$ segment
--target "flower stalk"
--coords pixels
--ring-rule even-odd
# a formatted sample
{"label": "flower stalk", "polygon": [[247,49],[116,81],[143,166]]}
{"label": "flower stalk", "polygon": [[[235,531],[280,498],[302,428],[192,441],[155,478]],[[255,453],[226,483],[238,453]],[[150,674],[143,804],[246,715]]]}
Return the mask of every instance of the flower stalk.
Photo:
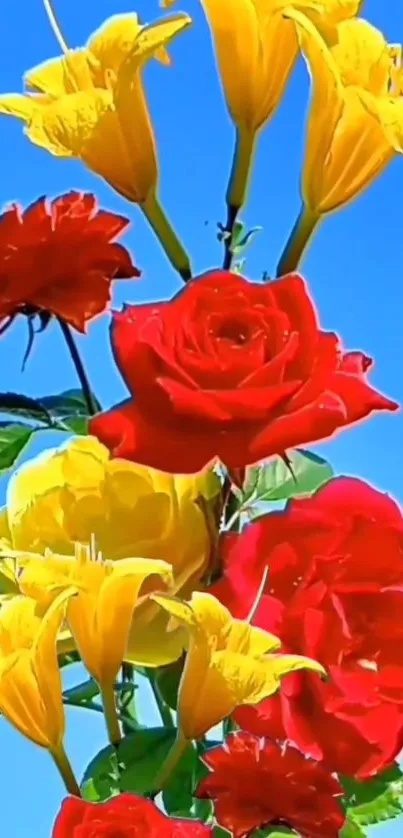
{"label": "flower stalk", "polygon": [[109,741],[113,746],[117,746],[121,740],[121,732],[119,722],[113,685],[108,684],[101,687],[101,695]]}
{"label": "flower stalk", "polygon": [[256,132],[247,131],[246,129],[237,128],[234,153],[232,165],[226,197],[227,209],[227,217],[224,242],[225,250],[223,266],[223,270],[230,270],[233,256],[232,249],[232,237],[235,223],[239,212],[243,205],[245,200],[254,153],[256,141]]}
{"label": "flower stalk", "polygon": [[87,375],[86,371],[69,326],[62,318],[57,318],[59,324],[78,377],[87,407],[89,416],[94,416],[98,411],[98,406],[94,398]]}
{"label": "flower stalk", "polygon": [[62,744],[56,749],[49,751],[62,779],[68,793],[81,798],[81,793],[71,765],[64,748]]}
{"label": "flower stalk", "polygon": [[153,791],[159,791],[164,788],[179,762],[189,744],[188,740],[184,737],[180,728],[178,728],[176,738],[153,784]]}
{"label": "flower stalk", "polygon": [[156,195],[155,192],[151,192],[145,201],[139,205],[143,213],[159,240],[169,260],[174,268],[186,283],[191,277],[192,273],[189,257],[182,244],[177,236]]}
{"label": "flower stalk", "polygon": [[321,218],[321,216],[312,212],[303,204],[279,261],[276,272],[277,277],[283,276],[297,270],[308,245],[315,230]]}

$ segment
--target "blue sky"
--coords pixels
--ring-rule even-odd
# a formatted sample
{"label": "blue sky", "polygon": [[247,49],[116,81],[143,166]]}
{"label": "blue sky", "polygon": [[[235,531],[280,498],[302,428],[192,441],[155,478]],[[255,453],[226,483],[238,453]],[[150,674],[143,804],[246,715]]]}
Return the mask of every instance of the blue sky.
{"label": "blue sky", "polygon": [[[401,300],[403,160],[396,158],[386,171],[359,200],[322,224],[303,267],[325,328],[338,331],[348,349],[362,349],[377,360],[372,376],[373,384],[395,400],[403,402],[403,340]],[[192,257],[197,273],[220,264],[222,253],[216,238],[216,222],[224,220],[224,198],[232,152],[233,133],[217,79],[209,35],[198,0],[186,0],[178,7],[191,13],[195,25],[177,40],[172,50],[174,65],[170,70],[156,64],[147,69],[146,80],[160,152],[161,192],[164,204]],[[23,206],[42,195],[56,196],[73,188],[96,192],[102,206],[132,217],[134,224],[124,239],[144,273],[141,280],[116,287],[114,305],[170,296],[180,285],[140,214],[77,162],[57,160],[28,143],[18,121],[3,117],[0,123],[0,205],[17,199]],[[298,183],[303,147],[303,123],[308,91],[307,74],[300,63],[278,113],[261,138],[248,204],[243,217],[248,226],[261,225],[264,229],[247,255],[248,276],[258,279],[264,270],[272,272],[299,207]],[[2,756],[2,825],[13,838],[47,837],[63,791],[47,755],[26,742],[0,719],[0,744]],[[337,472],[359,475],[401,500],[403,414],[385,414],[376,417],[315,450],[330,458]],[[0,342],[0,388],[39,396],[78,386],[56,326],[39,337],[24,374],[20,370],[25,344],[25,324],[20,322]],[[3,4],[0,16],[0,92],[19,92],[23,72],[59,52],[40,0]],[[113,365],[108,340],[108,316],[91,325],[88,337],[78,340],[93,387],[104,407],[124,397],[125,389]],[[134,10],[129,0],[100,0],[88,3],[57,1],[57,9],[68,44],[78,47],[110,15]],[[73,710],[68,715],[67,749],[79,777],[93,754],[105,743],[101,718]],[[384,31],[389,41],[398,42],[403,36],[403,5],[393,0],[366,0],[365,16]],[[139,0],[135,8],[145,21],[158,15],[158,1]],[[374,836],[389,838],[401,834],[402,822],[374,829]],[[29,455],[57,441],[44,435],[29,451]],[[149,698],[145,692],[141,694],[145,715],[150,719]],[[6,479],[0,479],[0,502],[4,499]]]}

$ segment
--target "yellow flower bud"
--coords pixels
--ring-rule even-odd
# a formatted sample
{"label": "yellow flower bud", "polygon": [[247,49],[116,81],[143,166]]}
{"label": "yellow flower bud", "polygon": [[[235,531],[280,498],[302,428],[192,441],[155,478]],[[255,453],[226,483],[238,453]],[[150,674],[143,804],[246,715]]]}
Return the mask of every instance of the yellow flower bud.
{"label": "yellow flower bud", "polygon": [[56,649],[56,638],[64,616],[66,603],[75,592],[69,585],[52,603],[48,609],[28,597],[17,596],[2,606],[0,613],[0,711],[22,734],[38,745],[48,749],[57,755],[61,753],[65,722],[62,700],[62,689]]}

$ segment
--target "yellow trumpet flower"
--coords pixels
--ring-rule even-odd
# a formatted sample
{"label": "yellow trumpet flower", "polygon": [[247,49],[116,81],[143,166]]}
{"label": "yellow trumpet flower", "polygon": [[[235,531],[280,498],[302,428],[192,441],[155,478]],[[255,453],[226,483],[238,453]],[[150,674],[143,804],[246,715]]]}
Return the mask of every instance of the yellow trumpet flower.
{"label": "yellow trumpet flower", "polygon": [[305,161],[302,176],[302,191],[303,207],[279,266],[278,274],[283,274],[296,269],[310,236],[321,218],[345,205],[364,191],[384,169],[395,154],[403,152],[403,80],[401,47],[387,43],[382,33],[362,18],[340,22],[330,38],[326,38],[326,32],[319,32],[304,15],[288,10],[287,14],[295,21],[302,51],[312,78],[311,100],[308,118]]}
{"label": "yellow trumpet flower", "polygon": [[68,51],[61,57],[38,66],[27,73],[25,79],[27,93],[0,96],[0,113],[18,117],[24,122],[26,135],[34,143],[58,157],[79,159],[128,200],[140,204],[174,265],[187,279],[190,275],[189,260],[168,221],[156,197],[158,168],[155,138],[142,82],[142,67],[153,56],[169,64],[165,47],[174,37],[190,25],[191,20],[187,14],[178,13],[146,26],[140,25],[136,14],[122,15],[109,19],[89,40],[85,48]]}
{"label": "yellow trumpet flower", "polygon": [[306,657],[278,653],[281,643],[278,638],[261,629],[252,626],[247,622],[233,618],[228,610],[210,594],[195,592],[189,603],[165,595],[151,594],[152,598],[174,618],[187,627],[189,638],[186,660],[178,693],[178,722],[180,733],[184,740],[197,739],[243,704],[255,704],[277,691],[283,675],[305,668],[325,675],[320,664]]}
{"label": "yellow trumpet flower", "polygon": [[[32,552],[42,555],[48,547],[53,553],[70,555],[72,543],[90,543],[92,534],[105,559],[112,560],[141,556],[151,560],[163,559],[172,567],[173,577],[172,592],[187,597],[198,586],[208,570],[212,548],[212,539],[202,505],[214,510],[221,488],[217,477],[210,469],[193,476],[175,476],[120,459],[111,459],[109,451],[95,437],[74,437],[58,448],[47,451],[28,461],[13,474],[7,487],[6,508],[0,515],[0,548],[6,556],[16,551]],[[167,633],[168,615],[150,600],[142,600],[137,604],[132,620],[127,657],[132,663],[162,665],[178,658],[183,651],[184,628]],[[7,566],[15,579],[12,563],[19,560],[7,560]],[[66,635],[65,642],[59,645],[59,650],[68,651]],[[0,586],[3,562],[0,555]]]}
{"label": "yellow trumpet flower", "polygon": [[[235,0],[200,0],[211,29],[222,84],[228,108],[237,130],[237,141],[232,172],[227,197],[227,205],[238,209],[242,206],[246,192],[248,175],[257,132],[273,115],[281,100],[298,55],[298,38],[293,23],[284,16],[284,11],[290,8],[301,10],[315,22],[322,26],[332,25],[358,13],[362,0]],[[162,0],[162,7],[173,6],[173,0]]]}
{"label": "yellow trumpet flower", "polygon": [[145,593],[144,584],[147,580],[149,591],[172,583],[172,569],[166,562],[153,559],[130,558],[114,561],[104,561],[94,548],[77,545],[75,557],[56,555],[47,550],[45,557],[37,557],[33,554],[20,558],[22,570],[19,579],[20,591],[46,607],[60,592],[74,587],[78,594],[69,601],[67,608],[67,622],[84,665],[100,687],[105,707],[105,713],[112,741],[117,741],[120,737],[114,702],[114,683],[126,654],[133,613],[140,595]]}
{"label": "yellow trumpet flower", "polygon": [[54,600],[48,609],[27,597],[19,595],[3,605],[0,612],[0,711],[18,731],[36,744],[49,750],[71,790],[77,794],[78,790],[63,747],[65,720],[62,699],[62,687],[56,649],[56,637],[63,620],[67,603],[76,592],[69,586]]}

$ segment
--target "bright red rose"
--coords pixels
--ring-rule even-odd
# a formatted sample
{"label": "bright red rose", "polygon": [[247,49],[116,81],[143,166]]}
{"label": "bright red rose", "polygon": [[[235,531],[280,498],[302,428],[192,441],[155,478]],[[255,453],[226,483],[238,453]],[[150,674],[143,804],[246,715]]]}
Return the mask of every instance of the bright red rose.
{"label": "bright red rose", "polygon": [[212,828],[191,820],[171,819],[162,813],[151,801],[132,794],[125,793],[101,803],[91,803],[75,797],[70,797],[64,800],[54,825],[52,838],[146,838],[206,838],[212,838]]}
{"label": "bright red rose", "polygon": [[325,682],[309,673],[296,673],[283,678],[281,693],[255,707],[240,708],[235,715],[239,725],[255,734],[289,740],[305,754],[326,763],[331,770],[363,778],[373,775],[390,763],[403,747],[403,520],[400,510],[391,499],[357,479],[339,478],[330,481],[311,498],[291,501],[282,512],[268,514],[249,526],[239,535],[226,536],[223,546],[225,575],[211,590],[237,616],[245,618],[253,602],[265,567],[269,568],[268,580],[254,623],[280,636],[286,649],[318,659],[328,671],[330,678]]}
{"label": "bright red rose", "polygon": [[18,313],[32,316],[38,313],[51,314],[61,318],[80,331],[85,331],[86,322],[105,310],[110,300],[110,284],[113,279],[135,277],[140,275],[126,249],[114,241],[131,223],[124,217],[99,209],[96,198],[91,194],[70,192],[51,201],[43,197],[23,211],[16,203],[0,216],[0,334]]}
{"label": "bright red rose", "polygon": [[303,279],[295,274],[264,284],[253,283],[229,272],[215,270],[193,280],[170,301],[130,306],[113,316],[112,342],[115,359],[133,398],[91,421],[90,430],[118,456],[169,471],[187,473],[197,471],[218,456],[230,468],[242,467],[301,444],[328,437],[341,428],[364,418],[374,410],[395,410],[397,405],[371,388],[365,374],[372,361],[360,352],[343,353],[336,335],[320,331],[316,313]]}
{"label": "bright red rose", "polygon": [[216,747],[206,752],[202,759],[212,771],[199,783],[196,795],[201,798],[211,798],[214,802],[215,815],[219,824],[231,832],[234,838],[242,838],[251,834],[253,830],[270,824],[285,825],[295,830],[304,838],[337,838],[346,817],[337,799],[343,792],[338,780],[313,760],[306,759],[295,749],[289,746],[282,748],[277,744],[268,740],[259,739],[249,733],[238,732],[228,736],[224,746]]}

